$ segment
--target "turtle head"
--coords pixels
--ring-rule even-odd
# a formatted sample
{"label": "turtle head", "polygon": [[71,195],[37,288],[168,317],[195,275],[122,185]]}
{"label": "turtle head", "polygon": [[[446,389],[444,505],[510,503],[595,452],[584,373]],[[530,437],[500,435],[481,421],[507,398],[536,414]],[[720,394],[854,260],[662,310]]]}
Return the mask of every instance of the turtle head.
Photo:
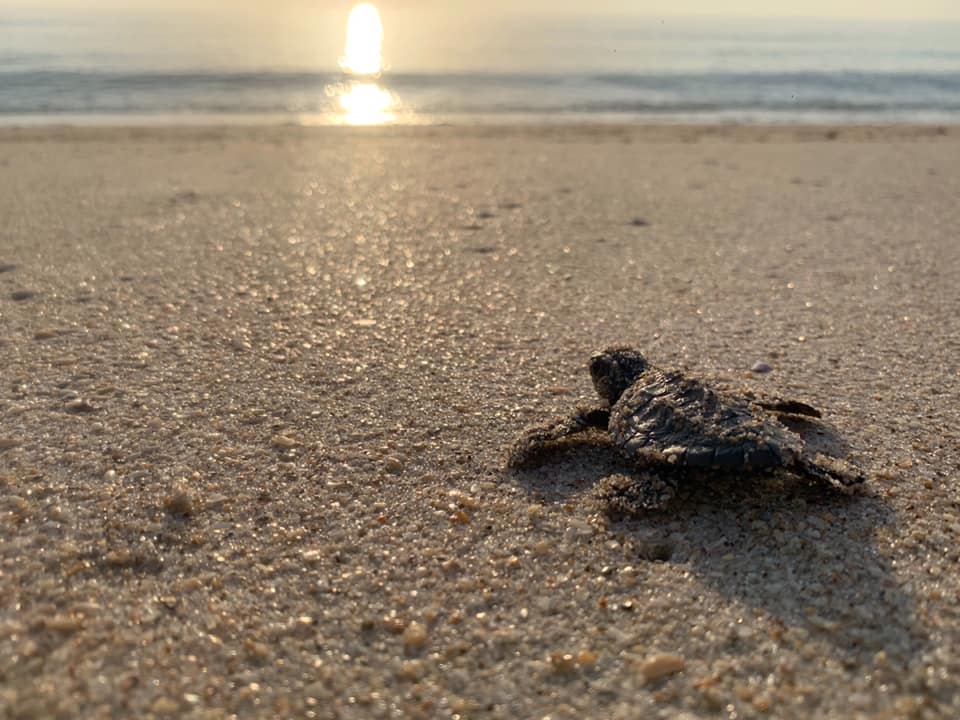
{"label": "turtle head", "polygon": [[589,367],[594,386],[598,394],[612,405],[617,401],[625,390],[634,383],[639,376],[647,369],[648,364],[643,355],[639,351],[629,348],[609,348],[593,355],[590,360]]}

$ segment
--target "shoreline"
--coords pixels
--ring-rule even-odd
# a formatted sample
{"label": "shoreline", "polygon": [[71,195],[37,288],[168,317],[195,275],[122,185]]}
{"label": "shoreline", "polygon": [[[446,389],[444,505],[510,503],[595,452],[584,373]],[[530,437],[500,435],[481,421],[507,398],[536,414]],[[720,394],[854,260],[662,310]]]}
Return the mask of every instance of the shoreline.
{"label": "shoreline", "polygon": [[276,135],[309,139],[326,135],[353,134],[359,137],[409,138],[428,137],[473,137],[477,138],[526,136],[595,137],[606,135],[643,141],[693,141],[710,138],[748,142],[772,140],[783,141],[830,141],[835,140],[878,141],[953,138],[960,134],[960,124],[922,123],[865,124],[825,123],[616,123],[572,122],[544,123],[508,123],[343,125],[249,124],[240,123],[77,125],[65,124],[8,126],[0,125],[0,141],[54,138],[66,140],[117,140],[142,139],[150,135],[203,139],[215,132],[218,136],[240,138]]}

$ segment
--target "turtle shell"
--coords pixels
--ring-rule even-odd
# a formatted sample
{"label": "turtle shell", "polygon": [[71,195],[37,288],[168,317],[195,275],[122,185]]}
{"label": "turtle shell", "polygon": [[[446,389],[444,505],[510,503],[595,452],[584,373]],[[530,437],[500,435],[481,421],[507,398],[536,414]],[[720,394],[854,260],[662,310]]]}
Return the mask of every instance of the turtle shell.
{"label": "turtle shell", "polygon": [[666,462],[681,467],[738,471],[752,471],[791,466],[801,454],[803,441],[769,414],[746,401],[724,396],[679,373],[649,368],[623,394],[611,409],[609,428],[611,439],[626,457],[648,463]]}

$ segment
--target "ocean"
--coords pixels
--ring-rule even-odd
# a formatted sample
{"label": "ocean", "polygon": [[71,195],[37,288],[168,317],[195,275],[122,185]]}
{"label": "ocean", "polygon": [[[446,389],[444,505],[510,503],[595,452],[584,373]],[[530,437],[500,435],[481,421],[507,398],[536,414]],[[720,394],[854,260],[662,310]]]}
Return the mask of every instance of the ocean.
{"label": "ocean", "polygon": [[271,38],[269,29],[255,33],[248,25],[177,24],[128,19],[105,22],[103,17],[0,12],[0,125],[237,122],[328,124],[533,122],[960,123],[960,23],[847,23],[644,18],[542,19],[522,17],[483,26],[461,43],[436,38],[431,48],[417,41],[409,23],[402,33],[411,51],[391,44],[390,25],[385,21],[381,72],[355,76],[342,70],[342,23],[318,33],[315,47],[308,37]]}

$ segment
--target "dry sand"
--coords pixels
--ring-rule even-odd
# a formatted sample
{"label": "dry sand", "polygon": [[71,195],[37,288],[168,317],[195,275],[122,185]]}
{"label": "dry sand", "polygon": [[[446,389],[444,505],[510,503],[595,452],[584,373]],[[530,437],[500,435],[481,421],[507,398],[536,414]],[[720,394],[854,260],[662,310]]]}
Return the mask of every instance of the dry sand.
{"label": "dry sand", "polygon": [[[0,708],[4,717],[549,717],[956,717],[960,712],[960,489],[960,408],[960,129],[568,128],[4,130],[0,136]],[[853,497],[783,479],[686,485],[672,510],[624,522],[604,519],[590,500],[594,481],[617,468],[604,448],[581,447],[533,472],[512,475],[501,468],[501,452],[518,430],[593,396],[584,362],[591,351],[612,342],[638,345],[658,364],[811,402],[824,410],[826,426],[814,440],[863,467],[871,481]],[[774,367],[767,375],[747,377],[757,361]]]}

